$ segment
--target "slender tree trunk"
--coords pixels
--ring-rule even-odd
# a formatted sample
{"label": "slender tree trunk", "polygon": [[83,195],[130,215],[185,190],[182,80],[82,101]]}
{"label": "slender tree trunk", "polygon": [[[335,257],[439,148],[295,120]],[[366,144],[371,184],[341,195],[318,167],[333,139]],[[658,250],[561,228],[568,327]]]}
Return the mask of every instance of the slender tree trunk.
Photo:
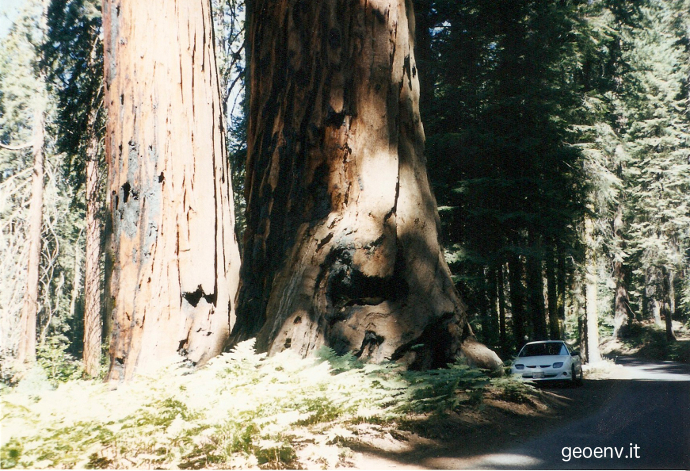
{"label": "slender tree trunk", "polygon": [[20,329],[21,335],[18,347],[17,362],[19,370],[23,368],[24,364],[34,364],[36,359],[36,349],[38,302],[42,223],[43,205],[44,155],[45,125],[44,116],[45,104],[42,97],[36,99],[33,122],[33,157],[34,163],[32,175],[32,194],[29,209],[29,232],[28,236],[29,252],[27,274],[27,283],[20,322]]}
{"label": "slender tree trunk", "polygon": [[614,322],[613,337],[619,338],[624,336],[630,321],[628,313],[629,309],[629,298],[625,276],[625,272],[623,264],[621,261],[614,261],[614,271],[613,276],[616,284],[616,288],[614,302]]}
{"label": "slender tree trunk", "polygon": [[[620,253],[614,258],[613,267],[613,275],[616,285],[614,304],[613,337],[618,338],[623,337],[630,321],[628,314],[629,308],[629,297],[627,288],[625,268],[622,259],[623,247],[620,247]],[[619,204],[613,224],[613,230],[614,236],[619,246],[624,243],[621,233],[624,224],[623,217],[623,205]],[[619,167],[618,176],[623,179],[622,171],[622,167]],[[616,153],[623,153],[623,148],[619,146]]]}
{"label": "slender tree trunk", "polygon": [[83,232],[83,229],[77,237],[75,244],[75,251],[73,268],[74,278],[73,276],[72,290],[70,298],[69,317],[71,319],[75,319],[76,313],[76,307],[78,298],[81,291],[81,251],[79,245],[79,241]]}
{"label": "slender tree trunk", "polygon": [[502,263],[496,272],[497,290],[499,313],[499,342],[501,346],[501,350],[504,357],[506,357],[509,351],[506,324],[505,286],[504,285],[504,264]]}
{"label": "slender tree trunk", "polygon": [[561,335],[559,325],[558,294],[557,291],[557,286],[558,282],[556,272],[556,256],[553,242],[551,242],[547,251],[546,268],[547,293],[548,303],[549,334],[551,339],[560,339]]}
{"label": "slender tree trunk", "polygon": [[582,313],[577,318],[578,327],[577,332],[578,343],[584,346],[584,352],[583,361],[588,363],[589,353],[589,347],[587,343],[587,331],[586,314]]}
{"label": "slender tree trunk", "polygon": [[597,302],[597,291],[596,280],[590,280],[586,287],[586,333],[587,343],[588,361],[590,364],[599,362],[601,358],[599,350],[598,319]]}
{"label": "slender tree trunk", "polygon": [[660,270],[655,266],[651,266],[646,269],[644,295],[645,318],[651,318],[656,326],[662,327],[661,312],[662,308],[660,299],[664,297],[661,293],[662,285]]}
{"label": "slender tree trunk", "polygon": [[655,298],[651,298],[649,302],[651,306],[652,315],[655,325],[660,326],[662,325],[661,316],[662,304],[659,300]]}
{"label": "slender tree trunk", "polygon": [[548,339],[543,283],[542,268],[542,262],[538,254],[541,250],[540,237],[530,234],[529,238],[533,253],[527,257],[526,266],[526,277],[528,293],[528,299],[530,310],[530,314],[534,331],[534,340],[544,340]]}
{"label": "slender tree trunk", "polygon": [[[247,176],[247,222],[237,323],[232,341],[257,336],[257,348],[274,353],[290,347],[304,355],[323,345],[373,361],[397,359],[414,367],[441,366],[462,352],[462,341],[472,334],[466,322],[466,309],[454,286],[438,243],[439,225],[435,199],[430,191],[423,154],[424,134],[418,110],[419,83],[413,48],[414,18],[411,1],[398,0],[310,2],[261,0],[254,2],[249,40],[252,44]],[[497,366],[497,356],[485,356],[490,366]]]}
{"label": "slender tree trunk", "polygon": [[481,341],[488,344],[491,344],[490,336],[491,322],[489,313],[491,308],[489,300],[487,281],[485,275],[485,269],[483,266],[477,269],[477,277],[480,281],[478,297],[479,319],[481,323],[481,331],[482,329]]}
{"label": "slender tree trunk", "polygon": [[202,0],[183,0],[172,2],[161,0],[133,1],[105,0],[103,7],[105,58],[105,101],[108,111],[106,153],[109,169],[108,190],[112,217],[108,263],[112,263],[109,292],[113,326],[110,350],[111,362],[108,377],[112,380],[131,378],[135,373],[146,373],[170,362],[184,359],[194,364],[203,363],[221,351],[234,321],[234,300],[238,279],[239,257],[233,224],[234,214],[230,176],[225,146],[224,129],[209,2]]}
{"label": "slender tree trunk", "polygon": [[571,303],[572,312],[577,322],[577,329],[576,334],[577,342],[581,347],[584,362],[588,361],[587,327],[586,318],[586,304],[584,303],[586,296],[584,284],[585,280],[583,276],[573,276],[570,283]]}
{"label": "slender tree trunk", "polygon": [[545,304],[543,289],[543,279],[541,271],[541,260],[535,257],[527,257],[526,269],[529,305],[530,309],[530,315],[534,331],[534,340],[545,340],[549,338],[547,328]]}
{"label": "slender tree trunk", "polygon": [[518,349],[529,340],[525,323],[525,305],[524,286],[522,280],[522,265],[517,255],[511,255],[509,262],[510,296],[513,328],[513,332],[515,339],[516,345]]}
{"label": "slender tree trunk", "polygon": [[667,269],[664,267],[662,272],[663,274],[664,297],[662,305],[664,306],[664,312],[666,335],[667,341],[677,341],[676,337],[673,331],[673,315],[675,311],[675,292],[673,284],[674,282],[674,271]]}
{"label": "slender tree trunk", "polygon": [[101,247],[101,230],[99,214],[101,208],[100,195],[99,154],[98,136],[95,129],[97,114],[97,108],[91,111],[89,118],[89,141],[87,145],[86,178],[86,240],[85,283],[84,341],[83,360],[86,374],[92,377],[98,376],[100,369],[102,323],[101,308],[100,269]]}
{"label": "slender tree trunk", "polygon": [[560,326],[564,329],[566,318],[566,305],[568,297],[567,294],[567,279],[565,249],[559,244],[557,244],[557,293],[558,298],[557,302],[558,316]]}
{"label": "slender tree trunk", "polygon": [[586,282],[585,290],[586,294],[586,330],[588,361],[591,364],[599,362],[601,358],[599,350],[598,321],[597,277],[596,259],[594,254],[593,223],[590,218],[586,218],[585,223],[586,239],[587,243]]}
{"label": "slender tree trunk", "polygon": [[487,341],[488,345],[495,346],[499,344],[499,313],[496,284],[497,272],[500,268],[501,267],[488,269],[485,277],[487,288],[487,298],[489,305],[489,316],[487,324]]}

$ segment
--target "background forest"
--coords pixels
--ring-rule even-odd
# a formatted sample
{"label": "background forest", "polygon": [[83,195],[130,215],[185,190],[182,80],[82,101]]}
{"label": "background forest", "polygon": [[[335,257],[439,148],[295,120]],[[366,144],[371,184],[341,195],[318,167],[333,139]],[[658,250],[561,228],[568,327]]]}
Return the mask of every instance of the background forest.
{"label": "background forest", "polygon": [[[427,168],[439,205],[446,257],[478,338],[506,359],[527,339],[563,338],[579,344],[592,361],[598,358],[598,338],[635,336],[641,325],[657,325],[669,343],[690,323],[690,0],[485,1],[415,0],[416,55],[421,87],[421,114],[425,129]],[[89,351],[84,318],[98,319],[98,341],[106,350],[111,327],[105,313],[103,274],[108,271],[103,248],[106,225],[101,11],[100,2],[90,0],[28,1],[0,43],[0,374],[4,383],[11,380],[21,331],[21,311],[35,299],[38,361],[56,380],[102,373],[108,356]],[[235,188],[236,231],[240,245],[245,224],[243,188],[246,155],[245,6],[241,0],[214,0],[212,9],[229,159]],[[84,290],[86,277],[96,281],[97,290]]]}

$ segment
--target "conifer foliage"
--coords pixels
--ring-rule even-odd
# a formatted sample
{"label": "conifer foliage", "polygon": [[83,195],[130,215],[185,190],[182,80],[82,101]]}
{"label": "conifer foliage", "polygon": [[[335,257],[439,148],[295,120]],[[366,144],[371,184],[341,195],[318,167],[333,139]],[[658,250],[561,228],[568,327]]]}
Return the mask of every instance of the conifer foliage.
{"label": "conifer foliage", "polygon": [[[389,10],[341,2],[266,2],[265,10],[240,0],[187,1],[184,8],[164,15],[149,2],[106,2],[111,21],[102,23],[100,0],[28,0],[0,42],[0,374],[11,382],[16,359],[45,366],[52,378],[101,375],[109,365],[112,378],[128,378],[164,344],[168,357],[202,363],[220,351],[234,327],[233,342],[259,334],[258,345],[275,351],[303,346],[303,354],[325,343],[339,353],[383,360],[394,357],[420,367],[440,366],[462,351],[459,341],[473,336],[508,357],[528,339],[567,338],[596,360],[598,337],[627,338],[639,323],[655,324],[670,343],[688,329],[690,305],[690,0],[566,0],[554,2],[531,0],[424,0],[388,2]],[[246,263],[239,281],[239,245]],[[363,60],[366,46],[378,65]],[[231,180],[242,192],[232,200]],[[156,19],[141,24],[140,12]],[[235,326],[235,303],[242,313]],[[362,41],[375,31],[379,40]]]}
{"label": "conifer foliage", "polygon": [[[688,199],[688,3],[683,1],[665,2],[572,1],[564,2],[448,2],[440,0],[422,2],[418,15],[429,30],[416,47],[426,49],[429,82],[422,82],[422,116],[426,124],[430,172],[441,204],[449,260],[482,339],[507,351],[528,339],[569,337],[575,340],[587,338],[587,315],[590,333],[624,335],[631,322],[665,318],[668,328],[675,311],[686,321]],[[587,238],[587,219],[592,228]]]}

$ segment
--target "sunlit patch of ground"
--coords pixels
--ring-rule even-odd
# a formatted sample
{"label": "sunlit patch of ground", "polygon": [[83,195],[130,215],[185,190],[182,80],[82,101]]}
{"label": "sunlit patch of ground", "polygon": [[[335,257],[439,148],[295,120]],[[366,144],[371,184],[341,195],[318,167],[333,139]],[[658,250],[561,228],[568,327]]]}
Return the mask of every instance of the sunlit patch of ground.
{"label": "sunlit patch of ground", "polygon": [[608,360],[586,369],[584,386],[577,388],[565,383],[535,386],[505,377],[490,379],[460,363],[447,370],[404,373],[393,365],[362,365],[355,360],[331,355],[326,358],[301,360],[289,352],[270,358],[255,354],[249,343],[235,352],[216,358],[200,371],[181,368],[164,371],[157,377],[143,378],[115,386],[97,382],[70,381],[53,388],[42,378],[28,378],[22,385],[1,393],[2,467],[179,468],[292,468],[315,469],[346,467],[399,469],[432,466],[434,456],[452,456],[465,466],[476,460],[596,409],[612,393],[601,380],[621,377],[623,368]]}
{"label": "sunlit patch of ground", "polygon": [[[422,469],[471,467],[473,463],[502,448],[522,441],[535,434],[556,426],[567,416],[583,412],[588,405],[573,400],[572,395],[577,391],[565,385],[552,385],[542,388],[528,387],[518,395],[501,389],[488,388],[484,393],[481,402],[471,407],[466,407],[447,414],[427,414],[410,417],[396,426],[405,433],[388,433],[390,437],[398,441],[398,445],[387,444],[385,449],[378,446],[376,442],[365,440],[350,445],[357,452],[354,462],[356,467],[364,469]],[[505,458],[497,455],[498,460]]]}
{"label": "sunlit patch of ground", "polygon": [[515,467],[533,467],[541,465],[534,457],[508,454],[502,450],[510,449],[535,437],[557,429],[572,420],[576,420],[594,413],[605,403],[615,397],[621,384],[617,379],[628,379],[629,375],[623,367],[610,361],[603,361],[595,366],[585,366],[585,381],[581,387],[574,387],[567,383],[544,384],[537,388],[527,388],[517,392],[508,388],[486,390],[480,404],[444,415],[417,416],[400,425],[413,434],[404,438],[405,449],[385,451],[370,446],[352,447],[358,453],[354,462],[357,468],[370,469],[448,469],[473,468],[478,466]]}
{"label": "sunlit patch of ground", "polygon": [[618,356],[634,356],[651,360],[666,361],[675,361],[685,363],[690,363],[690,332],[687,327],[677,321],[673,321],[673,330],[677,341],[667,341],[665,327],[661,325],[657,325],[650,321],[646,321],[633,325],[622,339],[608,338],[603,341],[600,347],[602,355],[610,359],[614,359]]}
{"label": "sunlit patch of ground", "polygon": [[174,468],[189,469],[212,468],[328,468],[356,466],[356,448],[365,447],[392,454],[406,453],[434,444],[429,434],[442,437],[449,419],[472,427],[490,420],[481,409],[499,410],[482,402],[486,399],[519,403],[526,408],[540,392],[532,387],[504,378],[491,380],[480,371],[458,362],[447,369],[408,373],[395,364],[373,365],[360,363],[351,356],[340,357],[328,349],[318,358],[302,359],[288,351],[270,358],[255,353],[250,341],[210,361],[205,367],[195,370],[180,366],[162,370],[159,374],[116,385],[91,381],[71,380],[54,387],[38,368],[15,388],[5,388],[0,394],[2,404],[0,454],[3,468]]}
{"label": "sunlit patch of ground", "polygon": [[594,364],[587,364],[583,365],[583,369],[586,379],[593,380],[616,379],[630,379],[630,374],[628,370],[622,366],[615,363],[615,360],[608,359],[604,359]]}

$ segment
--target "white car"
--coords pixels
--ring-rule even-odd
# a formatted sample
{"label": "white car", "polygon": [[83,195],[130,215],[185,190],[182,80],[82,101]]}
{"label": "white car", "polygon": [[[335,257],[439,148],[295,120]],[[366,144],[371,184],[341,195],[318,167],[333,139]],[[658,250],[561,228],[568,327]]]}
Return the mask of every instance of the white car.
{"label": "white car", "polygon": [[579,352],[572,350],[562,341],[539,341],[527,343],[520,351],[511,369],[511,373],[526,381],[568,381],[576,385],[581,384],[583,376],[581,358]]}

